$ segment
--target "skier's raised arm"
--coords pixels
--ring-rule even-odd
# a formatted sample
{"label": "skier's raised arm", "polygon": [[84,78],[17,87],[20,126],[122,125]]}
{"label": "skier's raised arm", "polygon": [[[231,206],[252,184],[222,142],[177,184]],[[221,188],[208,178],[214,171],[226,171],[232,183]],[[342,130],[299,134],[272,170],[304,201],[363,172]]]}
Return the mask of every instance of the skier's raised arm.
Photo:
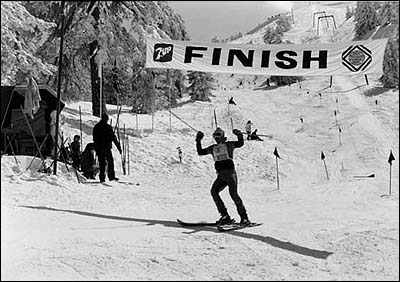
{"label": "skier's raised arm", "polygon": [[242,132],[238,129],[233,129],[232,133],[234,134],[238,137],[238,141],[236,141],[234,142],[235,146],[235,148],[239,148],[243,146],[244,144],[244,140]]}
{"label": "skier's raised arm", "polygon": [[199,130],[196,136],[196,143],[197,153],[200,155],[206,155],[210,153],[207,149],[208,148],[203,149],[201,143],[202,138],[204,137],[204,133],[200,131]]}

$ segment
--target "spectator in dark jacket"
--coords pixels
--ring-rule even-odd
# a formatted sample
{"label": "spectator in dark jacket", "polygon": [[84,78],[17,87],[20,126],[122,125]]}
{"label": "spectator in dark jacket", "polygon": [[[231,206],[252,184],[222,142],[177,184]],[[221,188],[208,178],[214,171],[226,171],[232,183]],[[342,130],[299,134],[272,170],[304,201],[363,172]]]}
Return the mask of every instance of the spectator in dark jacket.
{"label": "spectator in dark jacket", "polygon": [[85,148],[85,149],[82,154],[81,163],[81,169],[83,173],[84,176],[88,179],[95,179],[95,177],[98,172],[98,167],[96,166],[95,155],[94,143],[88,143]]}
{"label": "spectator in dark jacket", "polygon": [[105,182],[105,173],[106,161],[108,166],[107,174],[110,181],[118,181],[119,179],[115,177],[114,164],[113,156],[111,150],[113,141],[121,155],[122,151],[120,144],[115,135],[112,128],[108,123],[108,114],[102,114],[101,120],[94,126],[93,131],[93,138],[95,150],[98,157],[100,172],[99,177],[101,182]]}

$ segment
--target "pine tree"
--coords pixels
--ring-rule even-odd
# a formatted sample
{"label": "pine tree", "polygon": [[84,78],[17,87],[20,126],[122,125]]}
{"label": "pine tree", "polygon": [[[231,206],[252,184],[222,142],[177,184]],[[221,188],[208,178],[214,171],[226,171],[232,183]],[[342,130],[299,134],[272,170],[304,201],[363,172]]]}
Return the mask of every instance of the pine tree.
{"label": "pine tree", "polygon": [[355,20],[356,24],[355,27],[355,31],[356,39],[362,39],[362,37],[377,26],[379,25],[379,22],[377,13],[375,5],[373,2],[361,1],[357,1],[357,4],[355,12]]}
{"label": "pine tree", "polygon": [[50,29],[54,28],[55,24],[48,22],[39,20],[32,15],[17,1],[1,1],[1,85],[12,85],[24,83],[28,72],[31,72],[39,84],[45,83],[47,77],[56,74],[58,68],[54,64],[47,62],[36,55],[37,52],[41,45],[43,40]]}
{"label": "pine tree", "polygon": [[346,20],[347,20],[353,16],[354,12],[349,6],[346,6]]}
{"label": "pine tree", "polygon": [[264,36],[263,34],[263,39],[264,43],[269,44],[281,44],[282,42],[281,35],[274,29],[270,27],[268,27],[265,31]]}
{"label": "pine tree", "polygon": [[[149,35],[167,39],[180,40],[189,40],[188,35],[184,27],[182,18],[171,9],[166,1],[67,1],[63,64],[62,93],[63,100],[90,100],[99,107],[99,91],[100,81],[98,77],[99,56],[102,52],[103,97],[107,102],[116,103],[117,98],[136,108],[137,101],[131,97],[145,101],[143,110],[150,112],[153,108],[162,107],[166,95],[165,86],[161,85],[163,80],[159,78],[159,83],[154,90],[154,100],[150,103],[145,102],[148,89],[138,89],[138,87],[154,86],[154,79],[164,74],[165,70],[156,71],[154,76],[143,73],[145,61],[146,47],[145,37]],[[21,3],[35,16],[59,24],[61,14],[59,1],[26,1]],[[60,32],[59,25],[54,31],[39,51],[40,58],[57,66]],[[171,76],[172,81],[181,80],[182,75],[180,71],[172,71]],[[49,84],[56,86],[56,77],[51,77]],[[179,92],[178,87],[172,87],[172,93]],[[93,109],[93,114],[97,115],[99,111]]]}
{"label": "pine tree", "polygon": [[399,2],[395,1],[387,1],[383,2],[379,10],[379,21],[381,25],[386,25],[391,23],[396,24],[400,23],[399,22]]}
{"label": "pine tree", "polygon": [[214,83],[215,83],[214,79],[209,73],[201,72],[189,71],[187,77],[189,84],[189,85],[187,89],[191,98],[191,100],[198,101],[202,101],[209,102],[211,101],[209,97],[211,94],[211,90],[214,89]]}
{"label": "pine tree", "polygon": [[397,34],[397,38],[389,40],[386,47],[384,58],[383,69],[384,75],[380,79],[384,86],[385,87],[390,88],[399,87],[399,38]]}

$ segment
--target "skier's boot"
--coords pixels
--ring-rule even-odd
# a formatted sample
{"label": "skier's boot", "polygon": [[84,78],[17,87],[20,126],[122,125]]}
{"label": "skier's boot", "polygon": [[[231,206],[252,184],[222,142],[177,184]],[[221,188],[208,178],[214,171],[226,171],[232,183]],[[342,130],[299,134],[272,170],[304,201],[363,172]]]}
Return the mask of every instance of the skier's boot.
{"label": "skier's boot", "polygon": [[245,226],[247,226],[251,224],[250,220],[249,220],[247,215],[245,215],[241,216],[241,218],[240,225]]}
{"label": "skier's boot", "polygon": [[219,225],[224,225],[231,224],[235,222],[235,220],[231,218],[227,213],[226,215],[222,215],[220,219],[216,222],[218,226]]}

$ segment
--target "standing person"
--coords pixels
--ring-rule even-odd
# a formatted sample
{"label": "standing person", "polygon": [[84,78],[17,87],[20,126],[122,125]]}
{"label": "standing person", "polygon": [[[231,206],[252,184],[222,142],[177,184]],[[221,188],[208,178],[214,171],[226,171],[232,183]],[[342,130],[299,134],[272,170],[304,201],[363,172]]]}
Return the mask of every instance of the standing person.
{"label": "standing person", "polygon": [[105,182],[105,171],[106,163],[107,161],[108,169],[107,173],[110,181],[118,181],[119,179],[115,177],[114,164],[113,156],[111,150],[113,141],[120,154],[122,153],[121,147],[113,131],[112,127],[108,123],[108,114],[102,114],[101,119],[93,128],[93,138],[95,150],[98,157],[100,172],[99,176],[100,182]]}
{"label": "standing person", "polygon": [[70,146],[71,148],[71,153],[72,163],[73,167],[77,169],[78,170],[80,169],[81,155],[80,141],[80,137],[79,135],[75,135],[73,141]]}
{"label": "standing person", "polygon": [[252,128],[251,128],[253,124],[252,124],[251,120],[249,120],[246,125],[245,128],[247,135],[247,140],[250,140],[250,137]]}
{"label": "standing person", "polygon": [[244,143],[243,136],[239,129],[233,129],[233,134],[237,135],[239,141],[226,141],[226,138],[222,129],[218,127],[213,134],[213,137],[217,144],[210,145],[209,147],[203,149],[201,143],[201,139],[205,136],[200,130],[197,134],[196,141],[197,154],[204,155],[211,154],[215,161],[214,166],[217,173],[217,177],[212,186],[211,190],[211,194],[219,212],[221,217],[217,222],[217,224],[229,224],[235,222],[229,215],[226,207],[219,194],[226,186],[229,186],[229,193],[236,206],[237,211],[241,218],[240,225],[248,225],[250,224],[245,207],[237,191],[237,176],[233,160],[233,149],[242,147]]}

